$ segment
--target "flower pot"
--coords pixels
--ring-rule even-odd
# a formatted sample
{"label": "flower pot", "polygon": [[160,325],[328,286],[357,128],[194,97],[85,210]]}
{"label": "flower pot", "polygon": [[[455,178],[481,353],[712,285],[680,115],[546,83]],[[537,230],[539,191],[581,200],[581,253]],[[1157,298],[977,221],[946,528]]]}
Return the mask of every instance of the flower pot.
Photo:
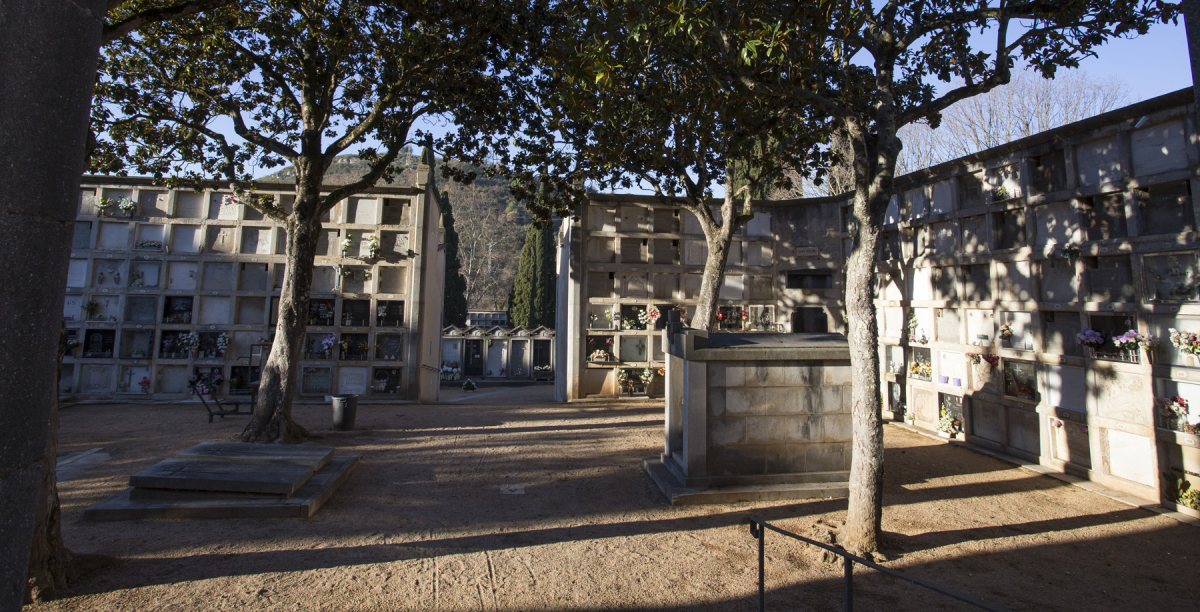
{"label": "flower pot", "polygon": [[961,387],[962,386],[962,382],[960,378],[951,378],[949,383],[953,386],[957,387]]}
{"label": "flower pot", "polygon": [[990,347],[993,345],[992,344],[991,340],[984,339],[980,339],[980,346],[985,347]]}
{"label": "flower pot", "polygon": [[947,376],[939,376],[937,381],[941,384],[945,384],[948,383],[949,379]]}
{"label": "flower pot", "polygon": [[954,439],[956,435],[955,433],[948,433],[939,431],[938,433],[937,431],[938,436],[945,439]]}

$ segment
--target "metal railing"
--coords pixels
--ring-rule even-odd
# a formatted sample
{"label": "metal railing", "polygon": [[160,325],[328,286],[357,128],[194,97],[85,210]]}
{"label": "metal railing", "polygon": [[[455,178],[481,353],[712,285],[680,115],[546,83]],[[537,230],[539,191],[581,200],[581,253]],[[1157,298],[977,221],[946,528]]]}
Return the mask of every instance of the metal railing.
{"label": "metal railing", "polygon": [[765,610],[765,557],[764,546],[766,529],[817,547],[842,557],[844,570],[844,610],[849,611],[853,610],[853,565],[857,563],[888,575],[982,609],[994,612],[1008,612],[1003,608],[997,607],[972,597],[955,592],[940,586],[892,569],[880,565],[824,543],[813,540],[779,528],[759,519],[749,518],[750,534],[758,540],[758,608],[761,612]]}

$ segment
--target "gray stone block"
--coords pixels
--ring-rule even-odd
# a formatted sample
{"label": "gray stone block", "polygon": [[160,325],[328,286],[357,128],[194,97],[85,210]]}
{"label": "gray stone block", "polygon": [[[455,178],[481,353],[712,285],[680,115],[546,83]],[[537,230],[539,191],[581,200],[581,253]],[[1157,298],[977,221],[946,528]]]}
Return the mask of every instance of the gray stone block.
{"label": "gray stone block", "polygon": [[825,415],[821,419],[823,430],[823,437],[822,441],[831,443],[844,442],[850,442],[852,439],[852,417],[848,414],[838,414],[834,415]]}
{"label": "gray stone block", "polygon": [[847,386],[852,384],[852,368],[848,365],[826,365],[822,368],[823,372],[823,385]]}
{"label": "gray stone block", "polygon": [[711,449],[708,462],[708,474],[713,475],[755,475],[765,473],[766,460],[764,450],[754,447],[739,446],[737,447],[720,447]]}
{"label": "gray stone block", "polygon": [[805,467],[808,472],[836,471],[848,470],[850,466],[850,445],[845,443],[809,444],[806,449]]}
{"label": "gray stone block", "polygon": [[710,416],[718,417],[724,415],[726,408],[726,397],[727,389],[719,387],[715,387],[708,390],[707,409]]}
{"label": "gray stone block", "polygon": [[744,437],[745,419],[711,419],[709,423],[708,434],[708,444],[710,448],[722,446],[729,446],[739,444]]}
{"label": "gray stone block", "polygon": [[781,445],[768,448],[765,452],[765,469],[767,473],[772,474],[800,473],[807,471],[805,459],[806,455],[807,445]]}

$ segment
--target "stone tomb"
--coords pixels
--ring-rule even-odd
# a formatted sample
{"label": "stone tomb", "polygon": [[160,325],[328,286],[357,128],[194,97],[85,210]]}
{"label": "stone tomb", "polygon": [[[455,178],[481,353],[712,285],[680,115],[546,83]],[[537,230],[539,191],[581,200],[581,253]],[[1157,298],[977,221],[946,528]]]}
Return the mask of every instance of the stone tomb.
{"label": "stone tomb", "polygon": [[287,446],[218,441],[207,441],[183,451],[176,458],[169,458],[130,476],[131,487],[87,509],[83,518],[90,520],[125,520],[146,518],[312,517],[344,481],[358,460],[357,456],[335,457],[331,447]]}
{"label": "stone tomb", "polygon": [[668,347],[665,450],[661,457],[645,458],[642,465],[673,504],[725,503],[787,499],[842,497],[847,495],[851,450],[851,366],[847,341],[839,334],[708,333],[694,329],[674,333]]}

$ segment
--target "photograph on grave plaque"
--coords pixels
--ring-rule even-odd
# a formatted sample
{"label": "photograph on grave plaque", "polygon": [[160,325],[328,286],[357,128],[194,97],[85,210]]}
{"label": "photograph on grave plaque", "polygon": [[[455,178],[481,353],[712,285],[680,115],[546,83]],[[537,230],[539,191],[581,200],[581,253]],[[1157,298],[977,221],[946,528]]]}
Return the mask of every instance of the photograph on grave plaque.
{"label": "photograph on grave plaque", "polygon": [[333,326],[335,318],[335,300],[331,299],[315,299],[310,300],[308,325]]}
{"label": "photograph on grave plaque", "polygon": [[88,358],[108,358],[112,357],[115,343],[115,336],[116,332],[113,330],[88,330],[85,337],[85,341],[83,347],[83,357]]}
{"label": "photograph on grave plaque", "polygon": [[376,393],[384,393],[395,394],[399,390],[401,377],[399,368],[375,368],[372,383],[372,391]]}
{"label": "photograph on grave plaque", "polygon": [[342,301],[342,326],[353,327],[362,327],[369,326],[370,300],[355,300],[347,299]]}
{"label": "photograph on grave plaque", "polygon": [[405,301],[384,301],[382,300],[377,302],[376,311],[376,325],[380,327],[402,327],[404,323],[404,315]]}
{"label": "photograph on grave plaque", "polygon": [[1004,393],[1008,396],[1026,400],[1038,401],[1039,396],[1037,389],[1036,368],[1035,363],[1015,361],[1006,358],[1003,362],[1004,372]]}
{"label": "photograph on grave plaque", "polygon": [[378,334],[376,338],[375,358],[382,360],[403,360],[403,336],[398,334]]}
{"label": "photograph on grave plaque", "polygon": [[190,323],[192,320],[192,315],[194,302],[194,298],[190,296],[169,296],[165,298],[162,323]]}

